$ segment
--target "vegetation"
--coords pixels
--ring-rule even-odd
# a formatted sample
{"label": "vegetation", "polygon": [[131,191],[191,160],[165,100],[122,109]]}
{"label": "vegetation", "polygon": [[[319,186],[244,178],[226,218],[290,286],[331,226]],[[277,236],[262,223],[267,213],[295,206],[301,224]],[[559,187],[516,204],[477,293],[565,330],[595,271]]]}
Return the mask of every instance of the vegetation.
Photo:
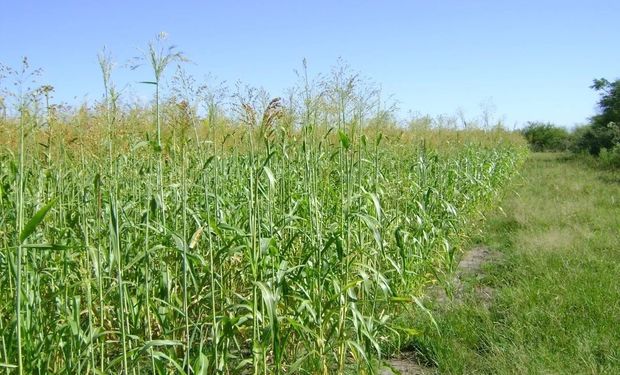
{"label": "vegetation", "polygon": [[539,152],[542,151],[565,151],[568,149],[570,140],[569,133],[565,128],[554,125],[550,123],[536,122],[528,122],[527,126],[521,131],[524,136],[530,145],[531,150]]}
{"label": "vegetation", "polygon": [[592,155],[601,156],[601,160],[604,165],[615,167],[620,167],[620,79],[613,82],[603,79],[595,79],[591,87],[602,94],[598,103],[599,113],[593,116],[589,125],[577,129],[574,133],[574,142],[572,146],[573,151],[580,152],[586,152]]}
{"label": "vegetation", "polygon": [[597,91],[601,92],[601,97],[598,103],[600,113],[592,117],[591,122],[591,127],[583,139],[586,143],[589,153],[598,155],[603,148],[610,149],[616,146],[620,143],[620,79],[613,82],[604,79],[596,79],[591,87]]}
{"label": "vegetation", "polygon": [[592,87],[602,95],[598,101],[599,113],[591,117],[589,124],[577,127],[571,132],[564,128],[549,123],[537,122],[530,122],[521,132],[527,140],[532,150],[537,152],[544,151],[571,151],[578,154],[585,153],[598,157],[601,165],[614,168],[620,167],[620,80],[611,82],[603,78],[594,80]]}
{"label": "vegetation", "polygon": [[[507,194],[500,205],[504,208],[490,216],[477,241],[503,253],[503,261],[488,265],[483,278],[469,279],[466,303],[434,311],[437,327],[426,322],[423,335],[410,343],[438,367],[440,373],[476,373],[493,374],[516,373],[591,373],[612,374],[620,372],[619,332],[617,328],[620,324],[620,288],[617,281],[620,276],[620,259],[618,231],[618,219],[620,215],[620,189],[618,172],[593,168],[582,159],[558,154],[535,154],[525,163],[523,177],[515,187],[515,194]],[[476,289],[493,288],[496,295],[491,304],[476,297]]]}
{"label": "vegetation", "polygon": [[152,107],[140,108],[123,103],[113,83],[111,55],[100,54],[105,94],[101,102],[69,110],[53,104],[53,88],[37,89],[37,73],[26,64],[15,70],[5,68],[5,77],[19,92],[4,92],[16,109],[0,121],[0,283],[0,371],[26,373],[314,373],[373,372],[373,362],[415,331],[410,326],[397,325],[392,318],[417,307],[425,286],[448,274],[472,223],[493,204],[502,188],[517,171],[526,153],[521,137],[498,128],[491,130],[403,130],[379,104],[378,91],[342,66],[312,81],[304,71],[288,99],[271,98],[261,90],[239,86],[233,96],[197,83],[179,68],[168,96],[160,90],[168,64],[185,59],[177,50],[150,45],[146,56],[153,69],[156,93]]}

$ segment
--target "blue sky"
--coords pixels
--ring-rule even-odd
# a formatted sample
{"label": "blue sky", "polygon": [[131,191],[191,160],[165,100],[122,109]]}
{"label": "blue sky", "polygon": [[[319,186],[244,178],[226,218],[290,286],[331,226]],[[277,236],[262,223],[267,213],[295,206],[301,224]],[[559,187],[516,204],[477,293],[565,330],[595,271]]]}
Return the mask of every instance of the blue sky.
{"label": "blue sky", "polygon": [[[237,80],[266,88],[273,96],[280,95],[297,80],[293,70],[300,68],[302,59],[307,58],[310,73],[327,72],[340,56],[353,68],[380,84],[384,93],[396,99],[403,115],[409,110],[430,115],[452,114],[460,108],[470,119],[480,114],[481,103],[492,103],[509,128],[532,120],[549,121],[566,126],[584,122],[595,112],[597,96],[589,87],[593,78],[620,78],[620,54],[619,1],[307,1],[115,1],[70,0],[66,1],[3,0],[0,16],[0,62],[17,68],[22,56],[28,56],[33,66],[45,69],[40,81],[56,87],[56,99],[74,104],[102,97],[102,87],[96,55],[105,44],[120,64],[125,63],[161,31],[167,31],[171,40],[194,62],[186,68],[198,79],[209,73],[232,85]],[[147,93],[134,82],[151,78],[146,70],[131,71],[119,67],[113,77],[118,86],[133,85],[127,92]]]}

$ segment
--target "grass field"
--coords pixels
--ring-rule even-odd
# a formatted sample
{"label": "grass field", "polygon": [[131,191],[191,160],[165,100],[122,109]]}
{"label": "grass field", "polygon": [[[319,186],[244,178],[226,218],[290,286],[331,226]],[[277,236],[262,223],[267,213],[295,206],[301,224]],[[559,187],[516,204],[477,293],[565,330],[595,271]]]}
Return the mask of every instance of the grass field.
{"label": "grass field", "polygon": [[[534,154],[525,164],[522,176],[514,186],[514,193],[508,193],[501,204],[502,210],[491,216],[476,241],[502,253],[502,261],[487,266],[483,277],[469,280],[465,303],[446,308],[437,307],[435,316],[440,331],[428,323],[423,335],[412,343],[437,367],[428,371],[452,374],[474,373],[497,374],[549,373],[554,374],[615,374],[620,372],[620,242],[620,176],[618,172],[601,170],[579,158],[558,154]],[[490,305],[476,298],[475,289],[481,286],[495,288],[496,296]]]}

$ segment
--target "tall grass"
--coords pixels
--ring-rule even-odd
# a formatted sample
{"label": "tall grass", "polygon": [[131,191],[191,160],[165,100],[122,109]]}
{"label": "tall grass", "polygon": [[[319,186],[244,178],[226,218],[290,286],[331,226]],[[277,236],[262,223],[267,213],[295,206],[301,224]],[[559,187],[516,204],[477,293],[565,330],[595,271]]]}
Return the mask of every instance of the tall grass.
{"label": "tall grass", "polygon": [[[316,373],[373,372],[375,361],[414,329],[395,325],[391,319],[406,309],[415,309],[426,284],[434,283],[453,266],[455,254],[472,221],[492,203],[503,185],[517,170],[525,149],[519,140],[501,129],[435,132],[403,130],[388,122],[377,126],[381,109],[375,92],[345,70],[337,70],[317,84],[303,70],[297,90],[288,100],[270,98],[253,89],[236,95],[236,115],[227,115],[212,96],[204,95],[208,121],[199,117],[189,96],[180,102],[170,99],[162,112],[158,91],[154,102],[155,122],[119,109],[110,82],[108,58],[101,59],[106,95],[102,113],[76,114],[65,122],[94,123],[91,127],[55,124],[55,138],[68,139],[51,160],[37,154],[41,146],[27,139],[41,136],[36,128],[26,136],[25,116],[16,132],[8,119],[0,126],[14,141],[3,142],[0,154],[0,221],[3,234],[0,255],[0,299],[0,365],[10,371],[16,367],[24,373]],[[8,238],[19,238],[27,218],[36,217],[42,208],[48,207],[28,238],[28,250]],[[156,89],[166,64],[153,54]],[[156,154],[142,131],[157,131]],[[49,193],[40,181],[52,181]]]}

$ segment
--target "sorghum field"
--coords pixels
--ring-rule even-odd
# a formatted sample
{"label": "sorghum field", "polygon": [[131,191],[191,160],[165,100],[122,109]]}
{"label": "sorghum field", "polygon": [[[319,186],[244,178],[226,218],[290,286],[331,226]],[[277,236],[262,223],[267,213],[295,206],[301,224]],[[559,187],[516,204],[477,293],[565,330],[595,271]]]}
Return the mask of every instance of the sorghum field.
{"label": "sorghum field", "polygon": [[139,107],[123,104],[111,81],[109,60],[102,56],[103,100],[71,110],[53,104],[53,87],[27,88],[28,66],[12,73],[20,83],[14,94],[15,109],[0,122],[0,373],[69,373],[188,374],[373,373],[375,362],[416,331],[416,327],[395,323],[404,310],[426,314],[420,301],[426,286],[440,281],[455,266],[455,259],[474,226],[496,202],[506,182],[517,172],[527,152],[520,137],[499,128],[490,129],[401,126],[376,102],[377,93],[338,71],[310,83],[306,77],[287,99],[271,99],[259,90],[239,88],[235,94],[208,95],[193,87],[191,78],[177,72],[170,89],[160,92],[160,79],[169,61],[154,53],[153,65],[155,98],[151,106]]}

